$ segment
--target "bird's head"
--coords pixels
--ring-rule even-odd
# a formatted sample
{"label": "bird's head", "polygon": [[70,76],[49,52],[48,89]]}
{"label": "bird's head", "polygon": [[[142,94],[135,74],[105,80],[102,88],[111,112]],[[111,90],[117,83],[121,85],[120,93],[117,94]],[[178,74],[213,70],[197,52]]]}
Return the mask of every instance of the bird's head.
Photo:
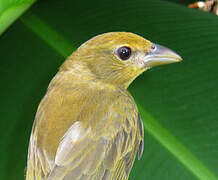
{"label": "bird's head", "polygon": [[[182,58],[174,52],[164,47],[153,43],[138,35],[132,33],[126,32],[111,32],[96,36],[86,42],[79,47],[68,59],[71,63],[79,63],[88,68],[91,73],[98,79],[102,80],[104,82],[112,84],[116,86],[127,88],[132,81],[139,75],[143,72],[152,67],[171,63],[178,62],[182,60]],[[63,64],[69,67],[68,63]]]}

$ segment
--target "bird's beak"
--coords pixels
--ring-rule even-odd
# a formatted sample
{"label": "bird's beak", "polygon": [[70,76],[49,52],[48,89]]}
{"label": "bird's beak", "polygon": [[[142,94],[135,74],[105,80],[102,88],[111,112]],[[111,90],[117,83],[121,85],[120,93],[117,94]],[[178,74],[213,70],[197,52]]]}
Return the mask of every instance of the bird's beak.
{"label": "bird's beak", "polygon": [[173,51],[160,45],[154,44],[153,44],[149,53],[145,55],[144,62],[145,67],[152,67],[167,64],[179,62],[182,60],[181,56],[180,56],[176,53]]}

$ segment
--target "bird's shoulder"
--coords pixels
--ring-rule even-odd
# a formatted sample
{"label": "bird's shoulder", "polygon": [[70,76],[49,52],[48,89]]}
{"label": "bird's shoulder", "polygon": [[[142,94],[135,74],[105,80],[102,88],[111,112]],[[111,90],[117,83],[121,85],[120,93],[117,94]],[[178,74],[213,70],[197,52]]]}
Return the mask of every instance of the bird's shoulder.
{"label": "bird's shoulder", "polygon": [[65,82],[62,76],[59,81],[59,75],[51,83],[47,92],[40,104],[38,108],[33,128],[33,135],[37,137],[37,146],[46,150],[48,155],[52,158],[54,158],[58,147],[61,140],[67,131],[77,122],[79,122],[84,131],[89,127],[90,131],[89,135],[92,137],[98,137],[113,138],[121,129],[125,129],[129,134],[131,129],[137,129],[137,123],[138,111],[134,100],[128,91],[124,89],[114,88],[112,86],[103,84],[96,82],[85,83],[76,81],[72,84],[62,84]]}
{"label": "bird's shoulder", "polygon": [[[72,169],[67,177],[75,179],[81,176],[88,178],[92,177],[93,178],[105,176],[104,174],[109,173],[111,177],[116,177],[120,174],[118,170],[122,166],[126,167],[121,172],[125,171],[122,176],[128,177],[131,168],[140,142],[138,128],[138,113],[132,98],[126,91],[111,94],[109,98],[102,94],[103,99],[95,107],[96,109],[89,115],[87,120],[78,120],[70,127],[62,138],[57,150],[55,161],[55,167],[50,175],[50,180],[54,177],[61,177],[70,169]],[[75,173],[76,169],[80,169],[79,173]],[[103,169],[100,174],[99,169]],[[59,173],[59,169],[61,169],[61,173]]]}
{"label": "bird's shoulder", "polygon": [[[104,169],[113,169],[118,161],[126,157],[129,152],[134,152],[131,156],[131,162],[133,162],[135,156],[135,152],[138,148],[138,144],[141,140],[139,130],[138,111],[134,100],[127,90],[107,88],[90,88],[90,86],[85,89],[81,86],[76,86],[63,90],[62,88],[56,89],[51,88],[41,102],[37,113],[35,123],[38,123],[37,128],[32,130],[36,132],[33,133],[37,140],[37,149],[43,149],[46,154],[47,158],[51,160],[60,167],[64,166],[66,170],[79,162],[78,159],[83,158],[81,151],[85,153],[88,147],[93,150],[93,154],[87,154],[87,158],[91,158],[88,164],[85,160],[78,167],[87,167],[87,172],[82,172],[89,177],[91,173],[97,174],[96,169],[92,169],[92,167],[99,167],[103,162],[104,166]],[[100,157],[98,161],[91,161],[91,159],[97,156]],[[103,158],[107,153],[107,158]],[[98,164],[92,164],[91,162],[94,162]],[[54,175],[57,175],[55,171]]]}

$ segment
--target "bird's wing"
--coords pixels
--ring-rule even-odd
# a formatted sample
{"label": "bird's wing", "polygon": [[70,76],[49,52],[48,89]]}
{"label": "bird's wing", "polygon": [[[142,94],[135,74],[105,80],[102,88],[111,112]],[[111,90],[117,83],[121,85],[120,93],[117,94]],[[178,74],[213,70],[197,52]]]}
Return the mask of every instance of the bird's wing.
{"label": "bird's wing", "polygon": [[115,168],[115,172],[113,173],[112,180],[127,180],[132,167],[133,163],[135,159],[136,153],[138,150],[138,159],[140,160],[143,153],[144,147],[144,129],[142,120],[139,114],[138,113],[137,130],[137,131],[135,145],[136,148],[133,148],[131,152],[130,150],[124,157],[123,156],[117,164],[117,167]]}
{"label": "bird's wing", "polygon": [[[109,113],[99,115],[101,120],[105,122],[105,125],[99,126],[100,122],[92,128],[88,125],[87,129],[81,121],[75,122],[66,133],[62,139],[57,150],[55,161],[55,165],[50,174],[48,180],[58,180],[62,179],[67,180],[107,180],[111,179],[118,180],[126,180],[132,167],[139,145],[142,140],[142,136],[138,128],[140,125],[138,119],[138,115],[136,107],[119,107],[119,103],[116,105],[111,107]],[[142,153],[142,150],[138,151]]]}

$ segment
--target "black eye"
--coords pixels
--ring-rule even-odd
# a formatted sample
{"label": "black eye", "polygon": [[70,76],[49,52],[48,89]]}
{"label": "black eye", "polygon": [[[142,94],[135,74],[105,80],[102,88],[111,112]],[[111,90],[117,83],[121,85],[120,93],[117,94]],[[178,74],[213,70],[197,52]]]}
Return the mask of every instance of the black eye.
{"label": "black eye", "polygon": [[154,44],[152,44],[151,49],[151,51],[155,51],[156,49],[156,45]]}
{"label": "black eye", "polygon": [[120,47],[117,52],[118,55],[121,60],[125,60],[129,59],[132,53],[131,48],[124,46],[122,47]]}

